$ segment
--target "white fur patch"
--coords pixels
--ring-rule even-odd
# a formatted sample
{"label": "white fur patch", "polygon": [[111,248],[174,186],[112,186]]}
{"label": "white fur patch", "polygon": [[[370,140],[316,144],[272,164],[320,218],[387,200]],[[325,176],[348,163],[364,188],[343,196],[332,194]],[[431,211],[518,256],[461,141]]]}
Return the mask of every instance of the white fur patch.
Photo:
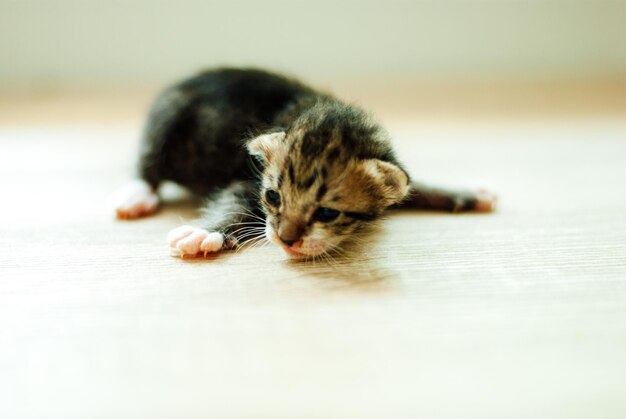
{"label": "white fur patch", "polygon": [[147,182],[137,179],[119,188],[113,195],[111,199],[118,219],[133,219],[149,215],[155,212],[158,207],[159,201],[158,196]]}
{"label": "white fur patch", "polygon": [[172,255],[182,257],[189,256],[194,257],[220,251],[224,246],[224,239],[222,234],[217,232],[209,232],[207,230],[187,225],[185,225],[172,230],[168,233],[167,239],[169,244]]}

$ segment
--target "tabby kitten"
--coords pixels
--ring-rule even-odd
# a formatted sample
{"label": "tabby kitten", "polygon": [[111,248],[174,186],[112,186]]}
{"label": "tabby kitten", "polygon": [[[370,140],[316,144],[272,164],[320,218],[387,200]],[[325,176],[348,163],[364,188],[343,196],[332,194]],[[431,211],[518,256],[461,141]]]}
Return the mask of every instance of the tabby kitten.
{"label": "tabby kitten", "polygon": [[282,247],[288,255],[298,258],[313,258],[338,249],[350,239],[363,234],[386,209],[393,206],[458,212],[468,210],[491,211],[496,197],[486,192],[452,192],[429,188],[409,182],[409,177],[392,150],[387,133],[362,110],[286,77],[259,70],[226,68],[203,72],[164,91],[153,104],[145,129],[139,165],[139,179],[118,191],[116,210],[118,219],[133,219],[154,213],[159,205],[157,187],[165,180],[174,181],[207,198],[206,216],[201,220],[201,227],[186,225],[173,230],[168,234],[169,247],[179,257],[203,255],[235,247],[250,239],[263,236]]}

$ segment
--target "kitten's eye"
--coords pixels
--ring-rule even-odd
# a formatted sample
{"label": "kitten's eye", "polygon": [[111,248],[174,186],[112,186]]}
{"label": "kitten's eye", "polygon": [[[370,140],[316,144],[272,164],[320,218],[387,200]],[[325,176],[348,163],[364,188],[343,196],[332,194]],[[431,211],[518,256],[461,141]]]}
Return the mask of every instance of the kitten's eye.
{"label": "kitten's eye", "polygon": [[323,207],[319,207],[316,211],[314,215],[316,219],[317,220],[323,222],[330,222],[334,220],[340,215],[340,211],[333,209]]}
{"label": "kitten's eye", "polygon": [[266,199],[272,206],[276,207],[280,206],[281,201],[279,193],[276,191],[271,189],[266,191],[265,195]]}

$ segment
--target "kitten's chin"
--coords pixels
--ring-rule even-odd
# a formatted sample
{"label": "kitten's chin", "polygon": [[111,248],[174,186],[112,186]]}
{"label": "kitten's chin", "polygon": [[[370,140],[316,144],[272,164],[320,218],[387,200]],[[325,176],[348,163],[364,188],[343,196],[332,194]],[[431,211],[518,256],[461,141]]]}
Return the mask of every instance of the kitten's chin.
{"label": "kitten's chin", "polygon": [[278,244],[289,257],[293,259],[307,259],[314,258],[320,255],[322,252],[315,253],[309,252],[305,253],[301,251],[292,248],[285,245],[278,240],[273,241]]}
{"label": "kitten's chin", "polygon": [[284,250],[286,254],[292,258],[296,259],[300,259],[309,257],[313,257],[313,256],[302,253],[285,246],[280,247]]}
{"label": "kitten's chin", "polygon": [[307,248],[301,250],[292,248],[293,247],[288,247],[281,243],[278,243],[279,245],[291,259],[313,259],[318,257],[326,253],[325,249],[321,249],[319,250]]}

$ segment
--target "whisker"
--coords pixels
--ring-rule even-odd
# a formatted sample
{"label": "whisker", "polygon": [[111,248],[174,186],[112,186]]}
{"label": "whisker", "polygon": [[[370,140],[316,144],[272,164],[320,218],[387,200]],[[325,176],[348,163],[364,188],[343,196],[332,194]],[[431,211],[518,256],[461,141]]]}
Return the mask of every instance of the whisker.
{"label": "whisker", "polygon": [[251,245],[248,249],[251,250],[251,249],[262,248],[261,244],[262,245],[264,241],[263,238],[260,238],[253,243]]}
{"label": "whisker", "polygon": [[232,232],[237,234],[238,233],[254,231],[259,232],[263,232],[265,231],[265,227],[252,227],[249,226],[245,227],[239,228],[232,230]]}
{"label": "whisker", "polygon": [[232,223],[231,226],[242,225],[265,225],[265,222],[255,221],[252,221],[248,222],[242,222]]}
{"label": "whisker", "polygon": [[241,250],[245,249],[247,250],[255,247],[255,244],[260,241],[261,237],[253,237],[241,243],[236,251],[237,252],[241,251]]}
{"label": "whisker", "polygon": [[252,238],[250,239],[249,239],[240,243],[238,243],[235,253],[238,253],[243,250],[247,248],[246,246],[247,246],[252,242],[256,240],[256,238]]}
{"label": "whisker", "polygon": [[251,212],[244,212],[232,211],[234,212],[229,212],[222,214],[221,215],[225,217],[231,215],[238,215],[242,216],[246,218],[249,218],[253,220],[257,220],[260,222],[265,222],[266,220],[262,217]]}
{"label": "whisker", "polygon": [[237,239],[254,238],[259,238],[263,235],[255,232],[250,232],[248,233],[237,236],[239,238]]}

